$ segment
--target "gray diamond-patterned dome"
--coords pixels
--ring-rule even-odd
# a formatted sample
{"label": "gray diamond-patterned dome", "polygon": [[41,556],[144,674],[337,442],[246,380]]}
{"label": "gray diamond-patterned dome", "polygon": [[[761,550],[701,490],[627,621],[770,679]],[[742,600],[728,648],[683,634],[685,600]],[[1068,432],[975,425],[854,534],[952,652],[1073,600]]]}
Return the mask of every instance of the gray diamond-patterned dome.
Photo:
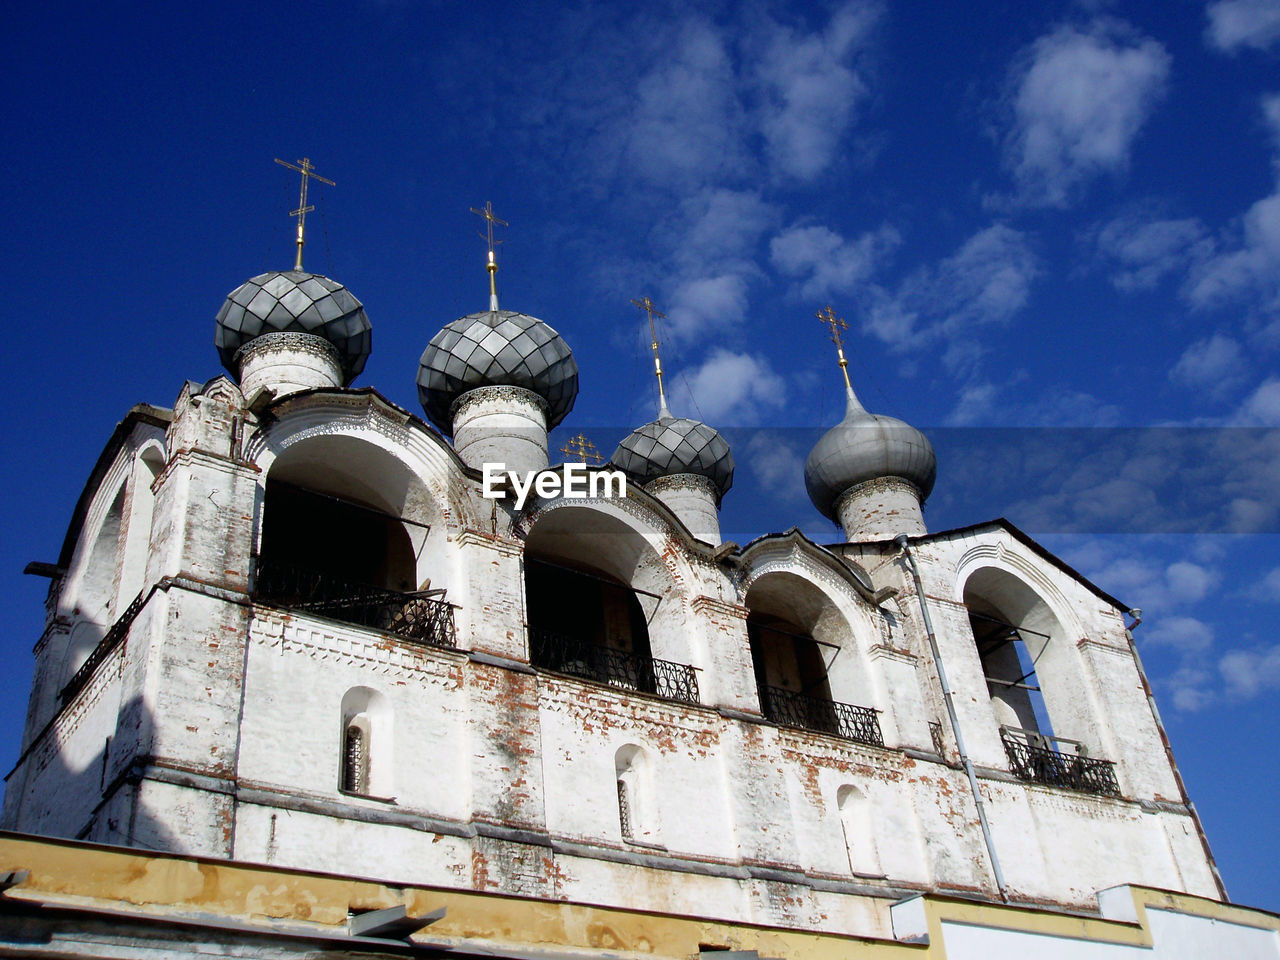
{"label": "gray diamond-patterned dome", "polygon": [[340,355],[345,383],[349,384],[363,369],[371,350],[371,325],[362,305],[342,284],[329,278],[300,271],[272,271],[252,278],[230,294],[217,315],[215,342],[223,365],[236,376],[235,356],[240,347],[263,334],[278,332],[299,332],[320,336],[334,346]]}
{"label": "gray diamond-patterned dome", "polygon": [[811,500],[822,514],[838,523],[835,506],[841,495],[856,484],[877,478],[900,477],[914,484],[920,491],[922,501],[928,497],[936,478],[936,456],[929,441],[918,429],[894,417],[869,413],[852,397],[845,418],[820,439],[807,458],[804,471],[806,487]]}
{"label": "gray diamond-patterned dome", "polygon": [[474,313],[447,324],[432,339],[421,357],[417,378],[419,399],[429,419],[444,433],[452,434],[450,410],[453,400],[470,390],[486,386],[517,386],[533,391],[548,403],[548,429],[558,425],[572,409],[578,392],[578,369],[569,346],[552,327],[534,317],[507,310]]}
{"label": "gray diamond-patterned dome", "polygon": [[689,419],[666,416],[638,428],[622,440],[611,458],[611,464],[644,484],[661,477],[683,474],[700,475],[712,481],[720,499],[732,486],[734,462],[728,443],[717,431],[703,423]]}

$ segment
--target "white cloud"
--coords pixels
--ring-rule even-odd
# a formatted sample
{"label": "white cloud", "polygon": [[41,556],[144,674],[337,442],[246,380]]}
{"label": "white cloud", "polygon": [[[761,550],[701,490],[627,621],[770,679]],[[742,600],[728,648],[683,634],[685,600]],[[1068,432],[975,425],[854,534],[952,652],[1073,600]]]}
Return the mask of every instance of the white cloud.
{"label": "white cloud", "polygon": [[770,240],[771,263],[783,274],[793,278],[802,278],[799,294],[808,299],[824,299],[837,292],[846,292],[867,281],[889,252],[901,242],[898,232],[888,224],[850,240],[824,226],[806,226],[794,225]]}
{"label": "white cloud", "polygon": [[745,316],[748,304],[747,281],[742,275],[730,272],[709,276],[700,276],[678,281],[670,297],[670,305],[666,311],[668,320],[664,327],[667,333],[677,341],[687,342],[696,340],[710,332],[733,326],[741,322]]}
{"label": "white cloud", "polygon": [[869,84],[851,62],[866,42],[881,12],[878,3],[850,2],[839,7],[823,30],[806,35],[777,23],[766,23],[762,32],[767,39],[757,53],[751,49],[759,43],[748,42],[748,55],[754,64],[754,79],[761,96],[756,121],[762,134],[770,166],[779,173],[803,181],[813,180],[833,164],[842,135],[852,123],[858,106],[870,95]]}
{"label": "white cloud", "polygon": [[1280,603],[1280,567],[1276,567],[1258,581],[1254,586],[1249,589],[1248,594],[1252,599],[1270,603]]}
{"label": "white cloud", "polygon": [[1257,387],[1243,402],[1235,420],[1235,425],[1248,426],[1276,427],[1280,425],[1280,377],[1272,376]]}
{"label": "white cloud", "polygon": [[696,416],[716,426],[749,423],[758,418],[762,410],[782,408],[786,400],[786,386],[782,377],[775,372],[767,358],[715,348],[703,364],[672,385],[673,404],[682,407],[688,402],[690,408],[682,411],[684,415]]}
{"label": "white cloud", "polygon": [[[864,329],[898,349],[919,348],[942,338],[949,338],[953,344],[963,343],[975,326],[1006,323],[1026,305],[1032,281],[1038,272],[1038,261],[1025,234],[999,223],[975,233],[952,255],[932,268],[924,268],[908,276],[893,293],[879,289],[864,322]],[[972,351],[962,350],[951,355],[952,362],[958,358],[975,359]]]}
{"label": "white cloud", "polygon": [[[1280,183],[1274,192],[1253,204],[1241,220],[1238,239],[1233,243],[1221,242],[1221,251],[1195,268],[1184,293],[1193,305],[1201,308],[1218,307],[1246,300],[1254,300],[1264,312],[1280,313]],[[1261,105],[1263,117],[1275,146],[1277,175],[1280,179],[1280,94],[1265,97]]]}
{"label": "white cloud", "polygon": [[1196,603],[1203,599],[1217,586],[1221,578],[1217,571],[1188,561],[1179,561],[1166,568],[1165,577],[1171,591],[1184,603]]}
{"label": "white cloud", "polygon": [[1117,266],[1111,280],[1118,289],[1127,292],[1154,288],[1164,277],[1183,271],[1191,261],[1205,258],[1213,248],[1203,224],[1196,218],[1166,219],[1154,217],[1147,211],[1135,211],[1116,218],[1102,227],[1097,236],[1097,246],[1103,257]]}
{"label": "white cloud", "polygon": [[953,426],[1016,426],[1020,427],[1095,426],[1114,426],[1120,422],[1120,409],[1104,402],[1088,393],[1059,386],[1047,388],[1037,396],[1029,398],[1024,376],[1014,373],[998,384],[981,380],[972,380],[961,389],[956,405],[946,419],[947,424]]}
{"label": "white cloud", "polygon": [[748,441],[741,462],[747,463],[760,481],[762,487],[776,498],[799,502],[803,501],[805,492],[803,466],[805,456],[779,437],[777,431],[755,431]]}
{"label": "white cloud", "polygon": [[1116,174],[1126,170],[1133,141],[1164,91],[1172,58],[1156,40],[1137,36],[1112,21],[1095,21],[1087,30],[1065,25],[1036,41],[1024,55],[1012,77],[1010,98],[1014,124],[1005,139],[1005,161],[1018,185],[1017,201],[1032,206],[1066,206],[1087,181],[1101,174]]}
{"label": "white cloud", "polygon": [[1213,684],[1214,678],[1209,671],[1199,667],[1183,667],[1175,672],[1163,682],[1168,687],[1173,705],[1178,711],[1197,712],[1217,703],[1217,694]]}
{"label": "white cloud", "polygon": [[1191,344],[1183,353],[1169,374],[1170,381],[1195,390],[1202,390],[1213,396],[1222,397],[1244,381],[1248,365],[1240,343],[1233,338],[1219,333]]}
{"label": "white cloud", "polygon": [[1224,52],[1235,52],[1244,47],[1264,50],[1280,38],[1280,0],[1219,0],[1205,8],[1208,18],[1207,39],[1215,47]]}
{"label": "white cloud", "polygon": [[1280,644],[1251,651],[1233,651],[1226,654],[1220,659],[1218,667],[1227,688],[1226,693],[1229,698],[1244,700],[1251,699],[1266,691],[1280,689]]}
{"label": "white cloud", "polygon": [[735,89],[735,70],[724,34],[713,25],[693,16],[680,23],[665,55],[634,83],[632,111],[620,123],[624,157],[629,172],[651,181],[680,185],[701,184],[722,176],[743,173],[747,167],[744,134],[745,115]]}

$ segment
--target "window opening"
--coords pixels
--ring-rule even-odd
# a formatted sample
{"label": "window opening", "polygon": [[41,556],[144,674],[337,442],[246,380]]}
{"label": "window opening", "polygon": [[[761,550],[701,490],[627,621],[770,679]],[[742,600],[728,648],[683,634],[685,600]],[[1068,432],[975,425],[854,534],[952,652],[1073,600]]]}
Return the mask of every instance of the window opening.
{"label": "window opening", "polygon": [[342,788],[345,792],[364,795],[368,794],[369,749],[368,732],[358,719],[350,722],[345,730],[343,765]]}

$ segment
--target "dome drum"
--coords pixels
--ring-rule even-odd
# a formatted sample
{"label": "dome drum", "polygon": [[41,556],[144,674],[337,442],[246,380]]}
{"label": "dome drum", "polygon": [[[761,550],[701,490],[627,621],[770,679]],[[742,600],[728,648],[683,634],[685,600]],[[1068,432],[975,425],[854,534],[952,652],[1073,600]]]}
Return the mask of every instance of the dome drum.
{"label": "dome drum", "polygon": [[279,332],[262,335],[241,346],[235,353],[234,365],[244,397],[251,398],[264,389],[270,389],[275,397],[307,389],[342,387],[343,377],[340,354],[332,344],[317,335],[291,332]]}
{"label": "dome drum", "polygon": [[470,390],[458,397],[450,407],[455,453],[471,468],[483,470],[485,464],[502,464],[506,471],[525,474],[546,469],[549,465],[547,420],[548,404],[541,396],[525,388],[509,386],[487,386]]}

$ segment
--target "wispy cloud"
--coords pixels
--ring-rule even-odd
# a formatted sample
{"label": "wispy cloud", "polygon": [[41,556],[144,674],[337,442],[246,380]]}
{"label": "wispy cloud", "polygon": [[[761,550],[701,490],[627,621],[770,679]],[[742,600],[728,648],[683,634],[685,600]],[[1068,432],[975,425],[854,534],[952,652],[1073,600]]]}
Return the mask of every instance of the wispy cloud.
{"label": "wispy cloud", "polygon": [[1223,52],[1234,53],[1245,47],[1264,50],[1280,39],[1280,3],[1275,0],[1219,0],[1208,5],[1206,11],[1208,22],[1206,37],[1210,45]]}
{"label": "wispy cloud", "polygon": [[827,227],[818,225],[794,225],[770,240],[770,254],[772,263],[783,275],[800,280],[799,295],[809,299],[825,299],[836,293],[848,292],[869,279],[891,251],[899,245],[901,237],[893,227],[887,224],[874,231],[867,232],[853,239],[847,239]]}
{"label": "wispy cloud", "polygon": [[1280,689],[1280,644],[1252,650],[1233,651],[1223,656],[1219,662],[1219,670],[1226,685],[1227,696],[1236,699],[1252,699],[1266,691]]}
{"label": "wispy cloud", "polygon": [[1262,100],[1262,113],[1269,134],[1275,144],[1278,181],[1275,191],[1255,203],[1243,216],[1234,241],[1225,237],[1215,255],[1206,259],[1196,268],[1186,289],[1186,296],[1195,307],[1208,308],[1253,301],[1265,314],[1280,313],[1280,94],[1273,94]]}
{"label": "wispy cloud", "polygon": [[1011,75],[1007,97],[1011,123],[1004,140],[1005,163],[1018,186],[1013,201],[1023,206],[1066,207],[1089,181],[1103,174],[1118,174],[1126,170],[1134,140],[1164,92],[1172,58],[1159,42],[1139,35],[1116,21],[1099,19],[1086,27],[1064,25],[1037,40],[1020,58]]}
{"label": "wispy cloud", "polygon": [[1004,224],[996,224],[979,231],[965,241],[957,251],[934,266],[922,268],[909,275],[895,290],[877,289],[864,325],[865,330],[896,349],[914,349],[945,339],[954,344],[978,326],[1007,323],[1026,305],[1033,280],[1039,271],[1038,260],[1026,235]]}
{"label": "wispy cloud", "polygon": [[1213,245],[1203,224],[1196,218],[1163,218],[1154,215],[1149,208],[1131,210],[1103,225],[1097,232],[1096,241],[1098,250],[1104,261],[1114,267],[1111,279],[1116,288],[1125,292],[1153,289],[1161,280],[1185,271],[1189,264],[1205,259],[1212,251]]}
{"label": "wispy cloud", "polygon": [[1170,380],[1176,384],[1204,392],[1215,397],[1223,397],[1244,383],[1247,378],[1248,363],[1240,343],[1232,337],[1221,333],[1216,333],[1210,337],[1196,341],[1187,348],[1169,373]]}
{"label": "wispy cloud", "polygon": [[671,387],[673,405],[684,408],[679,413],[719,425],[741,424],[759,422],[762,411],[779,409],[785,404],[787,395],[786,383],[765,357],[716,348],[700,366],[677,378]]}
{"label": "wispy cloud", "polygon": [[833,165],[842,133],[850,127],[859,106],[870,96],[870,85],[856,62],[881,14],[879,4],[847,3],[837,9],[823,29],[807,34],[766,19],[748,36],[747,49],[754,66],[748,73],[759,96],[754,118],[763,137],[769,166],[776,173],[802,181],[812,181]]}

